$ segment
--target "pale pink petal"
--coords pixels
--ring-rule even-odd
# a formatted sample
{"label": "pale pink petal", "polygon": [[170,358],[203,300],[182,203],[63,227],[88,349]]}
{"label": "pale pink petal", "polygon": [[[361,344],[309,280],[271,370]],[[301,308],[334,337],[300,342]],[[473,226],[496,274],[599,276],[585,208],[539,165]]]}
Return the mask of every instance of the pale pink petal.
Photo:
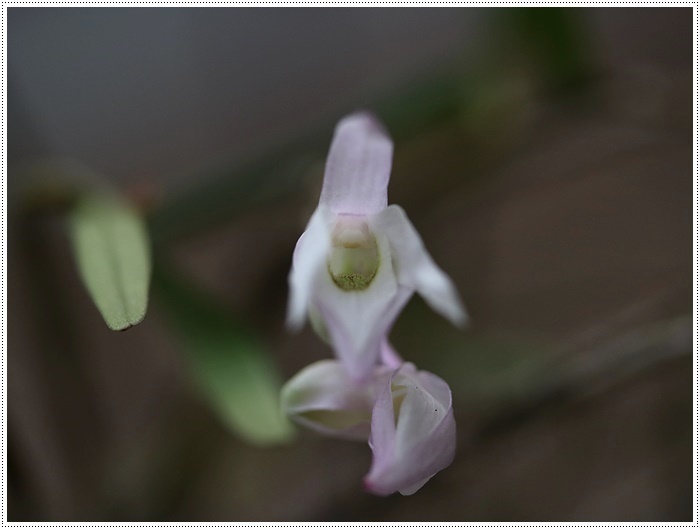
{"label": "pale pink petal", "polygon": [[[381,369],[379,380],[372,413],[371,422],[371,434],[369,440],[369,444],[372,450],[375,454],[379,454],[387,460],[391,459],[396,441],[396,433],[393,398],[391,382],[398,370]],[[365,485],[369,488],[373,485],[365,478]]]}
{"label": "pale pink petal", "polygon": [[320,203],[329,207],[331,211],[340,214],[365,215],[376,213],[387,206],[387,189],[392,165],[393,143],[375,117],[367,112],[359,112],[343,118],[336,127],[326,163],[326,167]]}
{"label": "pale pink petal", "polygon": [[287,327],[296,330],[302,327],[307,317],[308,307],[314,284],[318,275],[325,271],[327,255],[330,247],[330,229],[331,215],[324,206],[319,206],[310,219],[305,231],[298,241],[293,256],[293,263],[288,279],[290,289],[287,310]]}
{"label": "pale pink petal", "polygon": [[363,384],[359,384],[350,378],[341,364],[334,360],[323,360],[312,364],[304,368],[285,384],[281,392],[281,406],[286,415],[296,423],[324,434],[337,437],[364,441],[368,441],[375,389],[372,379]]}
{"label": "pale pink petal", "polygon": [[396,205],[392,205],[373,217],[373,223],[377,231],[381,231],[387,236],[391,248],[394,266],[397,274],[399,283],[413,288],[420,294],[433,309],[456,325],[464,325],[468,319],[456,289],[450,278],[437,266],[425,248],[420,236],[408,218],[403,209]]}
{"label": "pale pink petal", "polygon": [[[416,370],[412,364],[406,364],[392,374],[379,390],[373,411],[370,443],[373,453],[372,466],[364,484],[370,491],[380,495],[387,495],[397,491],[405,495],[412,494],[436,473],[449,465],[454,458],[456,443],[456,430],[452,407],[451,393],[446,383],[434,375]],[[398,416],[394,412],[398,406]]]}

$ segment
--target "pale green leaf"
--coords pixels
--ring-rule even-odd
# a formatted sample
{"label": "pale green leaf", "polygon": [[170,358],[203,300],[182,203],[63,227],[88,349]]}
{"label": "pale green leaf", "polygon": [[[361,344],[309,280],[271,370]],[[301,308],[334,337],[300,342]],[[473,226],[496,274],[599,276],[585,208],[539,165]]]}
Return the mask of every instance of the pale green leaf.
{"label": "pale green leaf", "polygon": [[143,320],[147,309],[149,284],[151,272],[151,259],[148,238],[144,223],[140,217],[131,207],[116,196],[104,193],[85,194],[77,200],[69,215],[69,227],[74,254],[82,280],[109,328],[115,330],[125,330]]}
{"label": "pale green leaf", "polygon": [[182,338],[183,350],[198,389],[228,428],[247,441],[261,445],[279,444],[288,441],[293,433],[293,429],[281,410],[279,399],[281,384],[280,376],[266,349],[249,328],[245,326],[213,299],[180,278],[157,267],[154,276],[154,291],[176,333]]}

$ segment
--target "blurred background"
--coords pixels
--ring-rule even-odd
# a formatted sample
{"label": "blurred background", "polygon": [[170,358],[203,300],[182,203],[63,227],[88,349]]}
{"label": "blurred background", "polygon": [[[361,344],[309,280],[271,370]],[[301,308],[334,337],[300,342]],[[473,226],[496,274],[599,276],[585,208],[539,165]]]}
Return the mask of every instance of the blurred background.
{"label": "blurred background", "polygon": [[[8,396],[7,493],[8,521],[692,521],[692,8],[528,9],[8,8]],[[292,431],[274,412],[278,385],[309,363],[332,353],[309,329],[292,336],[283,327],[291,251],[318,199],[326,151],[337,119],[356,109],[371,109],[385,122],[396,143],[389,202],[404,206],[437,262],[454,279],[474,321],[466,332],[454,329],[415,298],[400,317],[390,338],[403,357],[444,378],[453,390],[458,430],[457,460],[412,497],[375,498],[360,486],[372,457],[367,446]],[[121,333],[110,330],[94,304],[102,294],[87,291],[80,279],[109,262],[112,220],[123,215],[138,225],[121,267],[146,246],[153,257],[131,270],[151,293],[144,321]],[[77,207],[89,196],[113,196],[115,216],[96,219]],[[107,250],[81,248],[78,231],[95,227]]]}

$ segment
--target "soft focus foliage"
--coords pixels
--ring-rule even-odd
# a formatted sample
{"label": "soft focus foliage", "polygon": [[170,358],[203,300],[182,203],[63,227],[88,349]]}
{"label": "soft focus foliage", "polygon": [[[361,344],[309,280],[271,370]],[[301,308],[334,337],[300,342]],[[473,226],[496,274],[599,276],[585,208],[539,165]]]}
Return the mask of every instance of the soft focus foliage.
{"label": "soft focus foliage", "polygon": [[75,257],[83,280],[94,301],[108,326],[113,330],[124,330],[141,322],[146,313],[151,271],[151,259],[148,237],[144,222],[132,208],[117,196],[106,193],[90,193],[78,197],[69,215],[69,229]]}
{"label": "soft focus foliage", "polygon": [[189,366],[200,391],[208,400],[226,425],[234,432],[250,442],[263,445],[277,444],[288,441],[292,434],[291,427],[281,412],[279,404],[280,381],[275,368],[263,347],[253,334],[214,302],[165,270],[159,269],[154,287],[177,336],[181,337]]}

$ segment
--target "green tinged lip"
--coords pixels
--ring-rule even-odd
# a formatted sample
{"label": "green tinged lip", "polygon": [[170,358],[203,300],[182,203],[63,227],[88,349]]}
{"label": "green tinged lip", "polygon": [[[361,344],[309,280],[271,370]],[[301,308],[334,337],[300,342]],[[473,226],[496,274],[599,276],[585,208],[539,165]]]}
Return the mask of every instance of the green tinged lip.
{"label": "green tinged lip", "polygon": [[339,250],[344,253],[345,261],[339,268],[336,264],[336,272],[334,272],[332,261],[333,257],[329,256],[327,263],[328,272],[336,285],[341,289],[345,291],[359,291],[367,289],[369,287],[376,275],[380,265],[380,259],[376,241],[373,236],[371,243],[374,246],[369,250],[373,254],[372,258],[375,262],[368,266],[366,258],[367,248],[343,248]]}
{"label": "green tinged lip", "polygon": [[329,272],[335,284],[343,290],[347,291],[364,290],[369,287],[369,286],[376,275],[376,270],[370,277],[363,274],[356,273],[352,274],[345,274],[335,275],[331,272],[329,266]]}

